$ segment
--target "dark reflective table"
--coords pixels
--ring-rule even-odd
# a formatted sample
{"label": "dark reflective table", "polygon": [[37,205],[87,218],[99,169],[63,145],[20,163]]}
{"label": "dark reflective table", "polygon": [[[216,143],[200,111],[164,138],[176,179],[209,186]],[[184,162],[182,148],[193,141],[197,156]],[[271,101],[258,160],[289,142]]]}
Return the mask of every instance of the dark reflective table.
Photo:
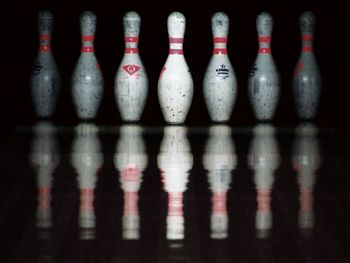
{"label": "dark reflective table", "polygon": [[58,127],[48,122],[40,122],[32,127],[19,127],[11,139],[1,147],[0,236],[0,262],[283,262],[350,262],[350,160],[349,147],[332,130],[320,129],[312,123],[303,123],[294,128],[280,128],[265,124],[245,128],[217,125],[200,128],[180,126],[146,127],[131,125],[101,127],[82,123],[74,127]]}

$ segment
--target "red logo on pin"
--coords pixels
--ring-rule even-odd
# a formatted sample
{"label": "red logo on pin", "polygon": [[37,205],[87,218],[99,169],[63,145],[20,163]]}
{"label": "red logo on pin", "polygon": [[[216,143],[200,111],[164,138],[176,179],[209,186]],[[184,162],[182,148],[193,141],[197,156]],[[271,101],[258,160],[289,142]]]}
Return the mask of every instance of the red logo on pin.
{"label": "red logo on pin", "polygon": [[140,70],[140,67],[136,65],[124,65],[123,68],[130,76],[134,74],[135,73]]}

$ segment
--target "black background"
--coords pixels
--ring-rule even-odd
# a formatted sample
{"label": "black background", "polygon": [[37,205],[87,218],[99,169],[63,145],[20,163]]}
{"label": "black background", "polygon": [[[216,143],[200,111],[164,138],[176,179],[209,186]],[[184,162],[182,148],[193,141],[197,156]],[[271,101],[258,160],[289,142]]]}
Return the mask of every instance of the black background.
{"label": "black background", "polygon": [[256,57],[258,47],[255,20],[260,11],[270,11],[274,18],[274,26],[272,42],[272,52],[280,73],[282,82],[281,98],[274,120],[275,125],[295,125],[298,121],[291,96],[291,79],[301,48],[298,18],[302,11],[309,10],[316,14],[315,54],[322,71],[323,87],[320,110],[316,121],[320,126],[347,129],[349,91],[346,43],[340,40],[347,34],[346,23],[346,1],[280,1],[264,1],[222,0],[202,2],[190,0],[166,1],[40,1],[16,0],[13,8],[14,12],[4,12],[4,21],[5,29],[3,39],[7,45],[3,51],[3,80],[1,100],[1,116],[4,124],[8,127],[34,123],[36,119],[31,104],[29,93],[29,79],[31,67],[38,51],[37,12],[42,9],[50,9],[55,16],[52,43],[52,50],[60,71],[62,79],[61,93],[54,121],[60,124],[70,125],[78,122],[70,96],[70,79],[80,52],[80,39],[79,16],[83,10],[92,10],[97,16],[97,31],[95,43],[95,52],[105,78],[105,92],[96,123],[118,125],[122,122],[114,100],[113,86],[114,76],[124,53],[124,44],[122,18],[127,11],[135,10],[141,15],[140,54],[149,76],[149,95],[142,121],[146,125],[162,125],[164,122],[157,98],[157,81],[168,54],[167,17],[173,10],[183,12],[187,20],[184,48],[185,56],[194,79],[194,99],[186,123],[188,125],[205,125],[211,123],[205,107],[202,91],[202,81],[205,70],[212,54],[213,45],[210,18],[215,11],[224,11],[230,16],[230,27],[228,47],[229,55],[238,79],[238,95],[234,111],[230,123],[235,126],[246,125],[253,125],[255,121],[248,99],[247,90],[247,78],[250,68]]}

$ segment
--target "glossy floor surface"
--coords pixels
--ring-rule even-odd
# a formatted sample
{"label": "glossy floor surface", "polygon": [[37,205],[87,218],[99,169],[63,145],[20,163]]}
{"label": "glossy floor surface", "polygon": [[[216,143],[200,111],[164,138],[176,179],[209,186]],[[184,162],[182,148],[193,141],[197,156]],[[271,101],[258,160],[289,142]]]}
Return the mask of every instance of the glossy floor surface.
{"label": "glossy floor surface", "polygon": [[20,127],[11,138],[1,146],[0,169],[1,173],[0,194],[0,262],[227,262],[318,262],[350,262],[350,160],[349,147],[332,130],[318,129],[314,124],[305,123],[293,128],[284,129],[263,124],[250,128],[233,128],[221,125],[199,128],[188,128],[180,126],[156,127],[142,127],[134,125],[126,125],[118,127],[98,127],[92,124],[80,124],[75,127],[59,127],[47,122],[42,122],[32,127]]}

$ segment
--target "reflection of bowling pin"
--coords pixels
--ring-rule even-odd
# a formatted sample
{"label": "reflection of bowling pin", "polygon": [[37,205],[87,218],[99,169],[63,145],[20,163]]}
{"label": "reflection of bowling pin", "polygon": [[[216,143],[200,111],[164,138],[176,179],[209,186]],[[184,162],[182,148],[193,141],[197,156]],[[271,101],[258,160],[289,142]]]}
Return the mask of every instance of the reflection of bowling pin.
{"label": "reflection of bowling pin", "polygon": [[248,87],[250,101],[252,105],[255,116],[258,120],[270,120],[273,118],[278,103],[280,90],[280,81],[278,72],[275,63],[271,54],[271,50],[270,46],[273,23],[273,17],[268,13],[264,12],[259,14],[256,22],[259,39],[259,46],[258,55],[250,72],[248,83],[249,89]]}
{"label": "reflection of bowling pin", "polygon": [[193,164],[193,158],[188,140],[186,137],[187,128],[179,126],[175,126],[173,127],[166,127],[164,130],[164,136],[161,145],[157,161],[161,173],[164,189],[168,194],[167,236],[167,239],[171,240],[178,239],[184,239],[184,227],[183,204],[183,193],[186,189],[186,185],[188,180],[189,172]]}
{"label": "reflection of bowling pin", "polygon": [[165,121],[169,123],[184,123],[192,102],[193,92],[193,82],[191,74],[183,54],[183,49],[182,49],[184,37],[186,22],[184,15],[178,12],[174,12],[169,15],[167,22],[170,48],[168,57],[159,77],[158,88],[158,98]]}
{"label": "reflection of bowling pin", "polygon": [[50,229],[52,225],[51,216],[51,200],[52,178],[53,173],[59,163],[59,157],[57,141],[55,137],[55,128],[51,123],[45,122],[39,122],[34,128],[34,138],[33,136],[30,157],[30,161],[32,166],[35,170],[37,176],[38,198],[38,203],[36,216],[37,220],[37,227],[40,231],[39,236],[44,239],[48,238],[49,233],[46,230]]}
{"label": "reflection of bowling pin", "polygon": [[228,223],[228,218],[226,204],[227,191],[229,190],[232,177],[231,172],[236,166],[237,162],[237,158],[235,154],[235,149],[233,140],[231,136],[231,127],[217,125],[209,128],[209,138],[207,142],[203,159],[203,164],[205,169],[208,170],[208,177],[210,188],[212,192],[212,204],[211,227],[211,238],[216,239],[222,239],[227,237]]}
{"label": "reflection of bowling pin", "polygon": [[124,17],[125,50],[123,59],[118,69],[115,79],[114,89],[117,105],[120,112],[121,116],[124,121],[139,121],[141,117],[146,101],[148,92],[148,80],[145,68],[140,58],[138,51],[138,43],[141,19],[139,15],[135,12],[128,12]]}
{"label": "reflection of bowling pin", "polygon": [[116,151],[114,157],[114,164],[120,174],[120,179],[121,187],[124,192],[124,200],[123,229],[123,239],[139,239],[139,232],[140,224],[138,208],[138,192],[140,188],[142,180],[142,173],[147,165],[147,156],[143,139],[142,138],[142,129],[140,126],[132,125],[123,125],[120,130],[120,136],[116,147]]}
{"label": "reflection of bowling pin", "polygon": [[54,113],[59,95],[60,83],[60,78],[56,63],[51,52],[51,44],[50,46],[53,23],[53,15],[48,11],[41,11],[38,15],[38,27],[40,43],[38,56],[37,57],[32,68],[31,77],[31,92],[32,100],[35,112],[38,117],[51,117]]}
{"label": "reflection of bowling pin", "polygon": [[269,234],[270,229],[272,225],[272,218],[270,205],[271,201],[270,194],[273,186],[274,178],[274,173],[279,164],[279,152],[277,142],[275,136],[275,129],[273,126],[265,124],[258,124],[253,131],[253,138],[248,157],[248,163],[250,168],[254,170],[254,180],[257,193],[257,203],[256,224],[257,234],[259,238],[266,238]]}
{"label": "reflection of bowling pin", "polygon": [[101,147],[98,135],[98,128],[92,124],[79,124],[75,130],[75,136],[72,148],[71,161],[72,165],[75,169],[78,176],[78,183],[80,191],[80,210],[79,217],[80,239],[86,240],[95,238],[95,218],[93,202],[94,198],[94,192],[96,180],[96,176],[98,169],[103,165],[103,155],[101,152]]}
{"label": "reflection of bowling pin", "polygon": [[94,50],[94,42],[96,27],[96,16],[90,10],[82,13],[80,20],[82,39],[82,44],[81,53],[72,78],[72,95],[77,115],[81,119],[94,119],[100,106],[103,94],[103,78]]}
{"label": "reflection of bowling pin", "polygon": [[300,192],[300,202],[299,225],[301,229],[311,229],[314,225],[313,202],[313,190],[316,179],[316,171],[321,163],[319,144],[317,137],[318,128],[311,123],[306,123],[304,124],[300,124],[296,130],[296,137],[293,150],[293,165],[298,174],[298,180]]}
{"label": "reflection of bowling pin", "polygon": [[213,15],[212,20],[212,28],[214,39],[214,47],[213,54],[205,74],[203,82],[203,87],[204,97],[210,117],[212,121],[223,122],[227,121],[230,119],[235,102],[237,93],[237,82],[234,70],[228,57],[226,48],[228,31],[229,31],[229,18],[225,13],[219,12]]}
{"label": "reflection of bowling pin", "polygon": [[302,40],[302,51],[294,72],[293,83],[293,87],[294,99],[298,117],[302,119],[310,119],[314,118],[317,112],[321,90],[321,77],[319,67],[315,58],[313,50],[313,41],[315,26],[315,18],[312,12],[304,12],[301,16],[299,21]]}

